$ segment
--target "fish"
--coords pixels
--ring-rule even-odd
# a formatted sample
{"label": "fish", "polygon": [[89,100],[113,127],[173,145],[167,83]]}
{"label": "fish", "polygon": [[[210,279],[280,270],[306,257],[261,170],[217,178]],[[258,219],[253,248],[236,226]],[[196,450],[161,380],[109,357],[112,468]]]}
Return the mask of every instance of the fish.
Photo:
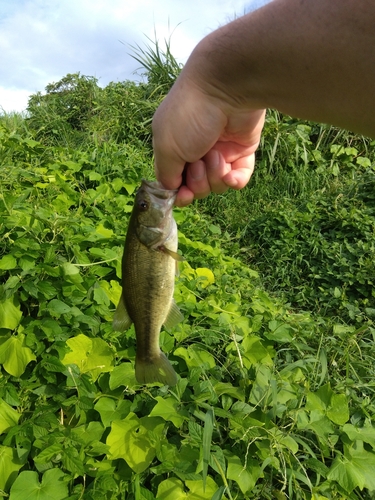
{"label": "fish", "polygon": [[125,331],[134,323],[136,338],[135,376],[138,383],[143,384],[158,382],[171,386],[177,384],[177,375],[170,362],[159,346],[159,338],[162,325],[169,329],[183,320],[183,316],[173,298],[175,277],[178,261],[184,259],[178,253],[177,226],[172,213],[173,207],[178,190],[166,190],[159,182],[143,180],[136,194],[126,236],[122,261],[122,294],[113,319],[113,328],[117,331]]}

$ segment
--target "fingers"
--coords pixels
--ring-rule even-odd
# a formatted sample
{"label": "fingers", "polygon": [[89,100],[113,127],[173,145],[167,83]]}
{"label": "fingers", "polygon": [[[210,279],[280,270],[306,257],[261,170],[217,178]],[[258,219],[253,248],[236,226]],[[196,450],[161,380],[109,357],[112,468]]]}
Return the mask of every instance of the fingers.
{"label": "fingers", "polygon": [[186,186],[181,186],[181,187],[178,192],[175,202],[176,206],[181,207],[187,206],[188,205],[193,202],[194,198],[194,193]]}
{"label": "fingers", "polygon": [[227,184],[225,183],[224,179],[226,175],[232,168],[231,164],[227,163],[225,159],[221,153],[214,149],[205,154],[204,160],[206,167],[206,174],[208,183],[210,187],[211,192],[218,194],[224,193],[228,188]]}
{"label": "fingers", "polygon": [[[227,121],[226,115],[214,101],[194,85],[189,84],[186,89],[186,79],[179,77],[169,93],[154,114],[152,125],[155,166],[157,179],[167,188],[174,189],[180,186],[182,181],[182,173],[186,165],[195,165],[212,147],[217,141]],[[197,194],[205,192],[205,188],[200,186],[200,181],[204,183],[200,167],[193,166],[190,173],[196,186]]]}
{"label": "fingers", "polygon": [[211,191],[207,176],[207,171],[205,163],[202,159],[198,161],[187,165],[186,170],[186,185],[194,194],[194,198],[199,199],[208,196]]}
{"label": "fingers", "polygon": [[186,185],[194,194],[194,198],[199,199],[207,196],[212,192],[219,194],[225,192],[228,188],[222,179],[230,170],[231,166],[226,163],[222,155],[217,150],[212,150],[204,156],[202,160],[189,164],[186,171]]}
{"label": "fingers", "polygon": [[255,161],[255,154],[245,157],[239,159],[232,164],[232,169],[224,176],[223,181],[227,187],[234,189],[241,189],[246,186],[250,179],[254,171]]}
{"label": "fingers", "polygon": [[193,163],[188,164],[186,167],[185,185],[181,186],[176,201],[176,205],[181,207],[189,204],[195,199],[203,198],[207,196],[212,192],[218,194],[224,193],[228,188],[237,189],[242,189],[249,181],[254,170],[254,154],[244,156],[239,158],[231,163],[227,163],[224,157],[220,152],[213,149],[205,155],[203,159]]}

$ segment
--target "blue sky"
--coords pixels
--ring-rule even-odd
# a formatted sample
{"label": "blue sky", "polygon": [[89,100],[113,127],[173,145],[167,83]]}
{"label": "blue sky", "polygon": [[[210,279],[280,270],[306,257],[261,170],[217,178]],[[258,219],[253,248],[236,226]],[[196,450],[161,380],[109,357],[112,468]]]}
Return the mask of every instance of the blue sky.
{"label": "blue sky", "polygon": [[102,87],[112,81],[141,78],[134,73],[140,65],[129,55],[131,45],[147,43],[147,37],[154,39],[154,32],[160,40],[171,38],[172,52],[179,62],[184,63],[196,44],[207,34],[237,16],[261,6],[266,0],[178,0],[0,0],[0,112],[21,111],[26,108],[29,95],[38,91],[43,91],[46,85],[59,80],[68,73],[77,73],[97,77]]}

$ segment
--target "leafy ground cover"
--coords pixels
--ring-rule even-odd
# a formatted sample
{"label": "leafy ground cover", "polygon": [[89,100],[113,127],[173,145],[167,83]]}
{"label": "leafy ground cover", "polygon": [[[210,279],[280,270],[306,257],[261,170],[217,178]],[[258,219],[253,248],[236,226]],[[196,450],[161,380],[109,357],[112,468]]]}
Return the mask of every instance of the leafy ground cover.
{"label": "leafy ground cover", "polygon": [[[375,437],[374,416],[373,237],[373,151],[368,140],[270,113],[253,186],[241,193],[231,192],[176,211],[180,248],[185,258],[176,281],[175,297],[186,319],[171,331],[162,331],[161,344],[180,377],[176,387],[138,386],[134,377],[135,330],[120,334],[110,324],[120,295],[120,262],[128,218],[140,178],[153,176],[148,121],[158,98],[157,69],[148,83],[138,87],[126,83],[97,93],[92,101],[79,99],[79,93],[95,90],[95,80],[70,75],[30,101],[28,119],[4,117],[0,122],[0,495],[11,500],[116,499],[152,500],[257,499],[369,499],[374,497]],[[122,121],[104,121],[92,109],[114,94],[110,114],[124,117],[132,110],[124,135],[118,134]],[[93,133],[96,124],[116,124],[104,139]],[[163,92],[176,68],[171,58],[172,69],[164,74]],[[120,102],[123,115],[117,114],[118,90],[129,98]],[[152,105],[141,103],[146,91],[156,97]],[[156,66],[143,52],[148,62],[150,72]],[[148,108],[141,125],[136,120]]]}
{"label": "leafy ground cover", "polygon": [[335,316],[346,322],[360,324],[373,317],[375,303],[373,294],[375,209],[374,201],[375,161],[373,142],[333,128],[306,123],[280,116],[273,111],[269,116],[254,178],[244,192],[232,192],[227,195],[210,199],[202,204],[204,212],[215,217],[216,223],[232,234],[231,249],[235,238],[237,245],[237,254],[249,264],[259,270],[268,289],[283,295],[293,306],[311,310],[323,316]]}

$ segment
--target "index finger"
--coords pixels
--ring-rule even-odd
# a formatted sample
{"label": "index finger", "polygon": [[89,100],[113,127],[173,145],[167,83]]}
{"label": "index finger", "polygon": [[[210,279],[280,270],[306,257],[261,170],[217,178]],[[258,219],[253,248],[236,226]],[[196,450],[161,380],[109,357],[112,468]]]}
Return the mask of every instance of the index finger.
{"label": "index finger", "polygon": [[154,155],[154,167],[157,180],[167,189],[176,189],[181,186],[183,179],[182,175],[185,167],[185,162],[181,159],[177,157],[177,158],[159,151],[159,147],[154,135],[153,141]]}

